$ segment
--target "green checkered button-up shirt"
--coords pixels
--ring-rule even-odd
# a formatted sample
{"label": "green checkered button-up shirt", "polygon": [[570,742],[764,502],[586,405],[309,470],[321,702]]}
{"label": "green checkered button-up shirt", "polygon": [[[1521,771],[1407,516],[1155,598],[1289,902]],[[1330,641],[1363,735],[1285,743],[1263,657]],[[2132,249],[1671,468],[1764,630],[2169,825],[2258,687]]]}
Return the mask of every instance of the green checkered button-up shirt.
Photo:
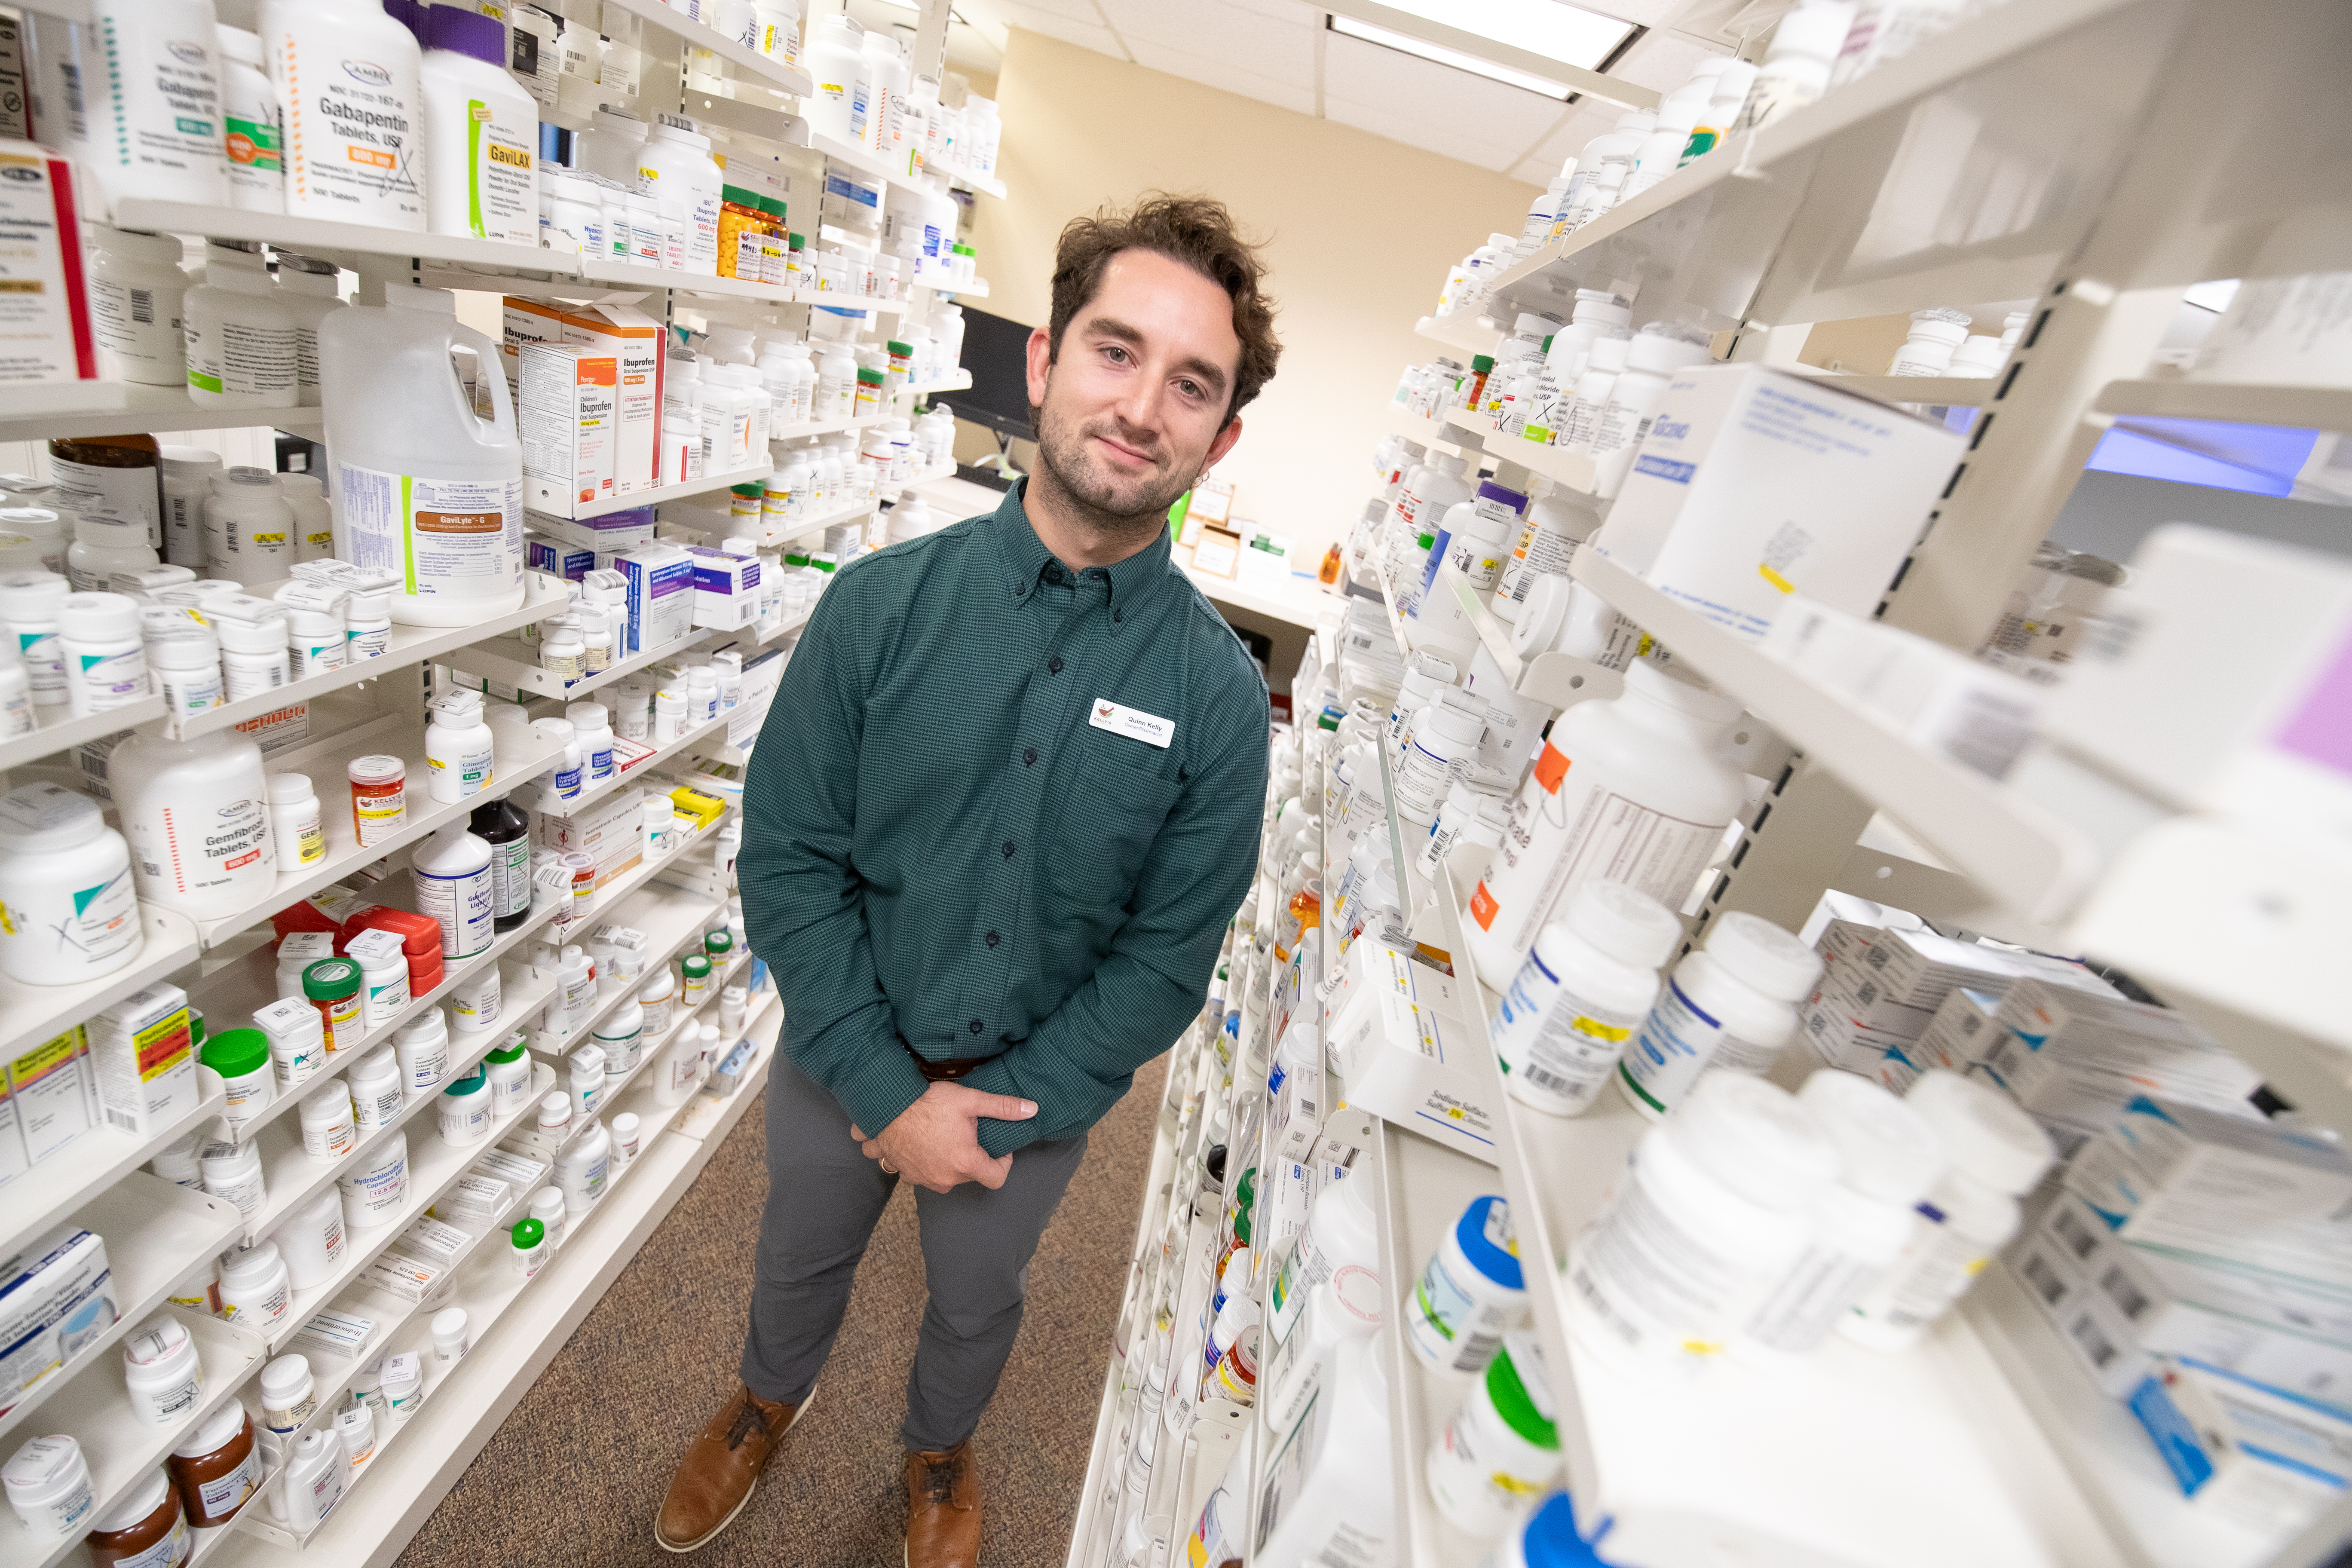
{"label": "green checkered button-up shirt", "polygon": [[[1232,631],[1173,563],[1167,536],[1115,566],[1073,572],[1055,559],[1028,523],[1017,488],[995,511],[855,561],[829,584],[785,671],[748,771],[739,879],[751,947],[772,965],[785,1009],[782,1047],[870,1136],[899,1116],[927,1088],[906,1047],[930,1059],[993,1058],[961,1080],[972,1088],[1034,1100],[1039,1111],[1028,1121],[982,1121],[979,1142],[991,1155],[1086,1131],[1124,1094],[1137,1068],[1170,1047],[1201,1005],[1224,927],[1252,877],[1269,752],[1265,684]],[[1159,731],[1135,713],[1167,721],[1164,747],[1134,732]]]}

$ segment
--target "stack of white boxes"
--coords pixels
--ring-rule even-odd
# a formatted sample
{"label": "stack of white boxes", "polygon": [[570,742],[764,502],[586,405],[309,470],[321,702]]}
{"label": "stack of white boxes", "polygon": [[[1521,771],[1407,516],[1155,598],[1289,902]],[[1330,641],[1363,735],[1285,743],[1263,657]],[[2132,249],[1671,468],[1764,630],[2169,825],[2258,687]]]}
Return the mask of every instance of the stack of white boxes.
{"label": "stack of white boxes", "polygon": [[2137,1097],[2072,1160],[2039,1224],[2011,1247],[2006,1264],[2104,1394],[2130,1403],[2181,1489],[2199,1507],[2270,1533],[2300,1528],[2352,1484],[2352,1163],[2333,1141],[2255,1118]]}
{"label": "stack of white boxes", "polygon": [[2111,988],[2079,964],[2020,951],[1951,939],[1921,929],[1892,929],[1842,919],[1831,921],[1814,945],[1823,963],[1822,977],[1801,1010],[1801,1032],[1824,1064],[1883,1079],[1898,1094],[1927,1067],[1909,1048],[1928,1031],[1940,1007],[1961,987],[1997,998],[2021,978],[2038,977],[2115,995]]}

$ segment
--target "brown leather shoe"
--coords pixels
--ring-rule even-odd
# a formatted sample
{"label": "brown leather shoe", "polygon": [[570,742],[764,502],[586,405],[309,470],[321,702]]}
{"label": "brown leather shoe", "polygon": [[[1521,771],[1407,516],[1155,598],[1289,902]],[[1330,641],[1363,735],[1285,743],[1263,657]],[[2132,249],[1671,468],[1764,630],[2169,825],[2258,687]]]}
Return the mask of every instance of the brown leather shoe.
{"label": "brown leather shoe", "polygon": [[904,1461],[908,1506],[905,1554],[906,1568],[977,1568],[982,1531],[982,1490],[970,1439],[944,1451],[908,1451]]}
{"label": "brown leather shoe", "polygon": [[750,1499],[757,1479],[778,1441],[806,1409],[808,1399],[797,1406],[761,1399],[743,1386],[732,1396],[689,1447],[677,1468],[656,1523],[656,1543],[671,1552],[688,1552],[701,1547],[725,1529]]}

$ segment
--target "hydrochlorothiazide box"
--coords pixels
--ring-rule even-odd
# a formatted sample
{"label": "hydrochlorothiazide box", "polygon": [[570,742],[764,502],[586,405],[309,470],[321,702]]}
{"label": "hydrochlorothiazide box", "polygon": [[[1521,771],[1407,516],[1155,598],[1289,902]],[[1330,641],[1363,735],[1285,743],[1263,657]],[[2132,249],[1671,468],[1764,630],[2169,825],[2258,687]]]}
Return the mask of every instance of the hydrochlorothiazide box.
{"label": "hydrochlorothiazide box", "polygon": [[622,553],[614,558],[611,568],[624,574],[630,653],[640,653],[662,647],[686,636],[690,629],[695,595],[695,558],[681,547],[658,543]]}
{"label": "hydrochlorothiazide box", "polygon": [[1860,616],[1873,614],[1960,458],[1962,438],[1936,424],[1811,379],[1746,364],[1701,366],[1675,373],[1595,547],[1669,597],[1744,637],[1761,639],[1790,595],[1800,594]]}

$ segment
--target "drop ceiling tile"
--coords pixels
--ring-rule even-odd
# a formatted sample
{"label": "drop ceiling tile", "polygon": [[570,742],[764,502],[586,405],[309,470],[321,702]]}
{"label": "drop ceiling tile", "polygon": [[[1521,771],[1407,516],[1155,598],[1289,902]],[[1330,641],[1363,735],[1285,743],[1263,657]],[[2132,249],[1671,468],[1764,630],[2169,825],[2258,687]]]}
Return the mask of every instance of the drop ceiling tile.
{"label": "drop ceiling tile", "polygon": [[[992,0],[988,8],[1006,12],[1040,12],[1092,26],[1103,26],[1103,17],[1094,0]],[[1017,25],[1027,25],[1013,17],[1007,17]]]}
{"label": "drop ceiling tile", "polygon": [[1112,30],[1097,21],[1081,21],[1017,0],[997,0],[995,9],[1006,24],[1094,50],[1115,58],[1129,58]]}
{"label": "drop ceiling tile", "polygon": [[1498,172],[1516,159],[1519,149],[1485,142],[1465,134],[1440,119],[1426,116],[1401,117],[1394,103],[1355,100],[1334,95],[1326,88],[1324,118],[1459,162]]}
{"label": "drop ceiling tile", "polygon": [[1624,111],[1620,105],[1586,98],[1570,109],[1549,132],[1529,151],[1524,167],[1541,166],[1543,173],[1531,176],[1514,171],[1515,177],[1532,178],[1533,184],[1545,184],[1557,175],[1562,164],[1580,152],[1586,142],[1614,129],[1615,122]]}
{"label": "drop ceiling tile", "polygon": [[[1312,115],[1315,106],[1313,90],[1302,79],[1271,77],[1236,68],[1228,62],[1189,53],[1129,36],[1128,44],[1135,60],[1147,68],[1299,113]],[[1307,68],[1311,72],[1311,58]]]}
{"label": "drop ceiling tile", "polygon": [[1234,0],[1241,7],[1277,20],[1289,20],[1311,28],[1319,28],[1323,26],[1325,14],[1321,7],[1302,3],[1302,0]]}
{"label": "drop ceiling tile", "polygon": [[1302,21],[1280,19],[1225,0],[1101,0],[1103,12],[1111,26],[1130,47],[1147,42],[1206,61],[1231,60],[1257,76],[1288,76],[1311,102],[1315,30]]}
{"label": "drop ceiling tile", "polygon": [[[1360,105],[1382,105],[1394,121],[1447,128],[1450,136],[1494,147],[1499,156],[1475,160],[1493,168],[1514,163],[1556,122],[1566,106],[1559,100],[1397,50],[1336,34],[1327,40],[1324,83],[1327,100],[1334,95]],[[1418,135],[1405,132],[1398,139],[1419,143]]]}

